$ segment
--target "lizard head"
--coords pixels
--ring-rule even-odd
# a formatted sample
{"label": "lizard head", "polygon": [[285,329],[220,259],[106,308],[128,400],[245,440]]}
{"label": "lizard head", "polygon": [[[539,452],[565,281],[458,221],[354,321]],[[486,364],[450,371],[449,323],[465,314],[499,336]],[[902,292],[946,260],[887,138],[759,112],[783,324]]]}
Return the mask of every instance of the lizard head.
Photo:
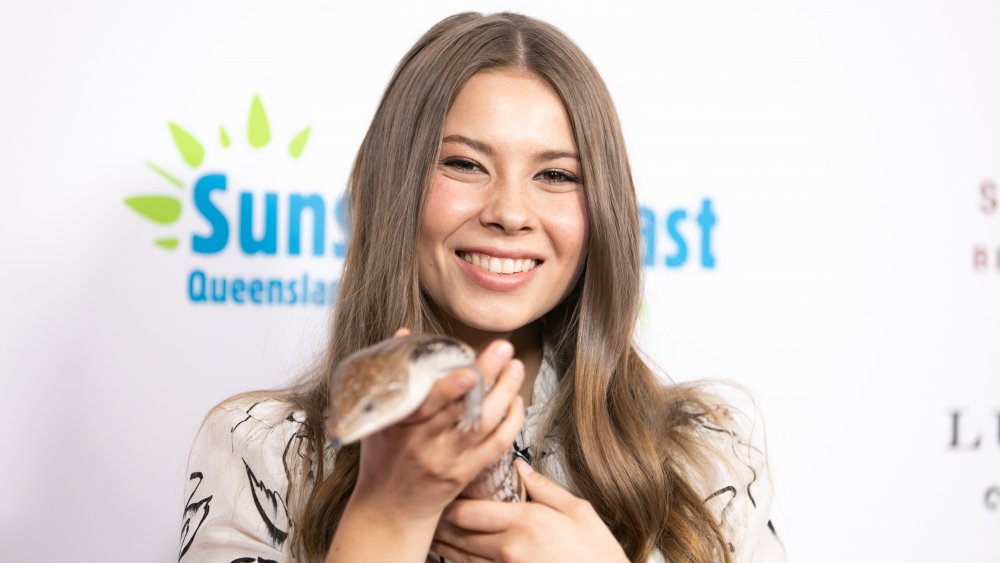
{"label": "lizard head", "polygon": [[436,380],[459,368],[470,365],[475,361],[475,353],[470,347],[452,338],[434,335],[409,335],[389,339],[355,353],[343,361],[334,372],[330,382],[330,398],[327,416],[327,434],[337,444],[351,443],[403,419],[416,410],[427,396]]}

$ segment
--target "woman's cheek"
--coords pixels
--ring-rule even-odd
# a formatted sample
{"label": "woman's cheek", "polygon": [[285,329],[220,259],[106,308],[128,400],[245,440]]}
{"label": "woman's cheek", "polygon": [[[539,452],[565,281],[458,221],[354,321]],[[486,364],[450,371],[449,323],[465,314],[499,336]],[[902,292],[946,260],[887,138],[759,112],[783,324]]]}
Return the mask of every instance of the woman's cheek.
{"label": "woman's cheek", "polygon": [[589,224],[586,212],[580,199],[568,204],[564,201],[559,204],[549,206],[542,215],[548,226],[547,228],[555,244],[566,252],[571,252],[577,254],[582,254],[589,238]]}
{"label": "woman's cheek", "polygon": [[450,221],[461,221],[477,211],[478,204],[477,187],[473,184],[439,175],[431,185],[426,200],[426,219],[446,218]]}

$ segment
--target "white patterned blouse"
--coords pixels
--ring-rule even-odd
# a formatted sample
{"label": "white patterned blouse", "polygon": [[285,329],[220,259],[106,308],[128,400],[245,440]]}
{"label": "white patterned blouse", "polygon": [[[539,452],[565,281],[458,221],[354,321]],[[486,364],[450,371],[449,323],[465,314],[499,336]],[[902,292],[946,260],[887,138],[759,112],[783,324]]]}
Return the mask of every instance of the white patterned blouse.
{"label": "white patterned blouse", "polygon": [[[287,505],[290,466],[307,451],[303,413],[281,399],[238,397],[226,401],[210,412],[195,437],[188,462],[188,480],[185,488],[179,561],[183,563],[205,562],[242,563],[291,563],[289,534],[294,524]],[[719,519],[736,563],[784,563],[785,553],[770,520],[772,490],[764,452],[746,439],[740,425],[717,426],[704,421],[701,425],[715,446],[731,458],[711,475],[701,475],[706,502]],[[528,444],[533,443],[544,410],[555,391],[558,379],[550,361],[545,361],[535,381],[532,406],[528,407],[526,421],[515,448],[533,459],[533,466],[572,491],[560,462],[559,445],[546,440],[546,452],[532,457]],[[649,562],[666,562],[663,556],[656,552]],[[326,450],[326,462],[332,462],[334,452]]]}

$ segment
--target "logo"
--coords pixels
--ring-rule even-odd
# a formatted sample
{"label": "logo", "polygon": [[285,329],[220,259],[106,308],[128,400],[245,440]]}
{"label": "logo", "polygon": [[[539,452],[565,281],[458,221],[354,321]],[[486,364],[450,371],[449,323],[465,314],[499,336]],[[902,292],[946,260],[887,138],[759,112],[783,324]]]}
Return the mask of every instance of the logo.
{"label": "logo", "polygon": [[[167,132],[177,153],[144,164],[163,185],[162,191],[131,195],[123,199],[126,207],[147,222],[145,228],[152,233],[152,243],[161,253],[182,254],[195,265],[188,273],[184,290],[190,303],[245,306],[264,305],[327,305],[333,302],[339,282],[339,267],[346,253],[347,215],[343,197],[315,189],[303,191],[301,187],[316,184],[314,178],[294,172],[304,159],[310,138],[311,127],[292,128],[279,142],[260,96],[252,96],[244,130],[221,126],[192,128],[168,121]],[[662,210],[647,206],[639,207],[643,264],[647,268],[711,270],[717,266],[712,244],[717,219],[712,199],[704,198],[689,211],[684,208]]]}
{"label": "logo", "polygon": [[[642,253],[644,266],[648,268],[665,267],[669,269],[676,269],[684,267],[690,259],[691,222],[696,231],[698,268],[710,270],[716,268],[716,258],[713,249],[713,229],[717,223],[717,217],[713,207],[713,199],[703,197],[697,212],[689,214],[684,208],[676,208],[661,214],[651,207],[640,206],[640,229],[643,248]],[[660,235],[666,235],[667,242],[661,247],[659,243]]]}
{"label": "logo", "polygon": [[[301,127],[280,144],[272,134],[271,122],[259,96],[252,97],[244,134],[233,137],[226,126],[218,126],[217,144],[202,142],[205,136],[171,121],[166,127],[180,158],[181,172],[148,160],[146,167],[165,183],[165,192],[132,195],[124,199],[124,205],[152,224],[152,230],[167,231],[153,236],[153,246],[170,253],[186,252],[195,266],[187,275],[186,294],[192,304],[277,305],[328,305],[335,295],[338,279],[328,279],[346,250],[343,235],[348,232],[342,196],[334,198],[320,190],[302,191],[288,187],[311,183],[290,166],[301,160],[310,139],[310,126]],[[303,257],[325,257],[327,262],[300,272]]]}

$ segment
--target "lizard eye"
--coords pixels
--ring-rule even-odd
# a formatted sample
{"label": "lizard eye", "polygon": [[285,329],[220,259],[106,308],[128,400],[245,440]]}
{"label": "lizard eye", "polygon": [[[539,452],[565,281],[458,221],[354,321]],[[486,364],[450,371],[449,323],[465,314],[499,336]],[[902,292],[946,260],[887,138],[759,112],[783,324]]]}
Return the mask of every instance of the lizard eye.
{"label": "lizard eye", "polygon": [[363,411],[367,413],[373,411],[374,409],[374,401],[367,401],[363,406]]}

